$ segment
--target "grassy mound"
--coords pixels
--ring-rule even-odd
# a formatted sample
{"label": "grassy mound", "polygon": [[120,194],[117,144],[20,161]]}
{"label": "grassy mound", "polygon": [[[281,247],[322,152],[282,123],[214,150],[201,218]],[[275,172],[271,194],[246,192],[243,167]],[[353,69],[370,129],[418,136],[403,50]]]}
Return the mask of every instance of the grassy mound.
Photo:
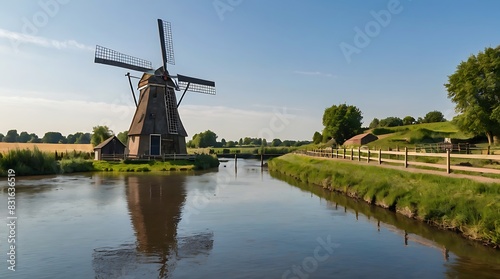
{"label": "grassy mound", "polygon": [[385,169],[374,166],[352,164],[345,162],[315,159],[302,156],[289,154],[269,161],[270,170],[282,173],[304,182],[315,184],[334,191],[342,192],[349,196],[361,199],[367,202],[396,211],[409,217],[419,219],[444,229],[454,230],[471,239],[479,240],[494,246],[500,245],[500,184],[484,184],[468,180],[425,174],[412,173],[391,169]]}

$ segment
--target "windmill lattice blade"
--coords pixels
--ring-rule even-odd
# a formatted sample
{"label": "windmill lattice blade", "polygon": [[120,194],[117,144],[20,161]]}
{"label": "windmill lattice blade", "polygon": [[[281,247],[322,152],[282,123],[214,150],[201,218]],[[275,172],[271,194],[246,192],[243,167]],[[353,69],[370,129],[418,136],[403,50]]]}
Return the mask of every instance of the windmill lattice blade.
{"label": "windmill lattice blade", "polygon": [[120,67],[137,71],[143,72],[147,72],[152,70],[152,63],[149,61],[131,56],[124,54],[108,48],[97,45],[95,55],[95,63],[99,63],[114,66]]}
{"label": "windmill lattice blade", "polygon": [[[213,95],[216,95],[215,82],[196,78],[181,75],[177,75],[178,81],[178,83],[180,90],[184,90],[188,87],[188,91]],[[189,83],[189,88],[188,86]]]}
{"label": "windmill lattice blade", "polygon": [[158,24],[160,35],[162,54],[164,62],[175,66],[175,62],[173,46],[173,40],[172,36],[171,23],[160,19],[158,19]]}

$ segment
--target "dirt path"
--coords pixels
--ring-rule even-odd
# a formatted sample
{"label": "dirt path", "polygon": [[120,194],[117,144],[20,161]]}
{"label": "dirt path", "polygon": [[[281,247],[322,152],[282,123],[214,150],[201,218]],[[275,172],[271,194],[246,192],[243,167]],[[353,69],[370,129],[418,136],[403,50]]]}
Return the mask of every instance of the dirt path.
{"label": "dirt path", "polygon": [[477,175],[472,175],[460,174],[452,173],[448,174],[444,171],[432,170],[416,168],[411,166],[410,165],[407,169],[402,166],[396,166],[392,165],[382,164],[381,165],[376,162],[370,163],[356,161],[352,161],[348,159],[334,158],[330,158],[311,156],[300,154],[301,156],[305,156],[325,160],[331,160],[340,161],[353,164],[364,165],[368,165],[397,170],[410,172],[415,173],[420,173],[437,175],[447,177],[455,178],[468,179],[483,183],[496,183],[500,184],[500,179],[479,176]]}

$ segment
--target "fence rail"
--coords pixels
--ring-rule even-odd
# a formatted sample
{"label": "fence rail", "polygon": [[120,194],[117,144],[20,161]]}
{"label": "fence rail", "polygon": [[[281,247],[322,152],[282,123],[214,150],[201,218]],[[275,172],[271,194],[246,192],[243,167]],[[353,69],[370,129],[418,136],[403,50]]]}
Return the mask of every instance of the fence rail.
{"label": "fence rail", "polygon": [[[375,150],[349,149],[343,148],[345,149],[328,149],[306,150],[301,150],[294,152],[297,154],[301,154],[314,157],[333,158],[349,160],[364,161],[368,163],[375,161],[379,164],[386,163],[399,164],[405,167],[412,166],[427,167],[440,169],[444,169],[447,173],[451,173],[453,170],[494,174],[500,174],[500,169],[467,166],[463,165],[451,165],[451,158],[459,159],[490,160],[500,164],[500,155],[463,154],[452,154],[450,150],[446,150],[446,153],[431,153],[409,152],[407,148],[403,151],[389,151]],[[445,158],[445,164],[431,163],[409,160],[413,157],[415,158],[420,157]],[[384,155],[388,155],[389,158],[384,158]]]}

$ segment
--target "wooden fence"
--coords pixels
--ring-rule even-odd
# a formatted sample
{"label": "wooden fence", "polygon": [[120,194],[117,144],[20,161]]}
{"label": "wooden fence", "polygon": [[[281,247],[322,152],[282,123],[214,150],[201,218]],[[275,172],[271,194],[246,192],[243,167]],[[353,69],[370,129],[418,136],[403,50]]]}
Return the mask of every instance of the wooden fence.
{"label": "wooden fence", "polygon": [[[461,165],[451,165],[451,158],[463,159],[484,160],[490,160],[500,163],[500,155],[466,154],[455,154],[450,152],[450,150],[446,150],[446,153],[433,153],[411,152],[406,148],[402,151],[392,151],[372,150],[352,149],[344,149],[329,149],[307,150],[299,150],[294,153],[315,157],[334,158],[355,161],[376,162],[380,164],[384,163],[399,164],[405,167],[412,166],[425,167],[443,169],[448,173],[454,170],[463,171],[482,173],[500,174],[500,169],[467,166]],[[446,158],[445,164],[430,163],[415,161],[410,159],[420,157]]]}

